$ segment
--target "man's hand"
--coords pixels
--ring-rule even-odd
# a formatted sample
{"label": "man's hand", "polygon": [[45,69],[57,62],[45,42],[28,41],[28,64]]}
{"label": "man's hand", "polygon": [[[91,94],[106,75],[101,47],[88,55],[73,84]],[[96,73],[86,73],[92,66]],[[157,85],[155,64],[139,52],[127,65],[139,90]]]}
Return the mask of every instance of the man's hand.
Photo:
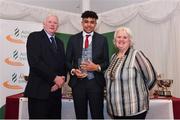
{"label": "man's hand", "polygon": [[53,92],[59,89],[59,86],[56,84],[54,84],[51,88],[51,92]]}
{"label": "man's hand", "polygon": [[55,84],[60,88],[62,87],[65,82],[65,77],[63,76],[56,76],[54,80]]}
{"label": "man's hand", "polygon": [[87,62],[82,62],[84,63],[80,66],[82,70],[91,71],[98,71],[98,69],[99,65],[92,62],[93,61],[88,60]]}
{"label": "man's hand", "polygon": [[82,72],[81,70],[77,69],[76,68],[73,72],[77,77],[78,78],[84,78],[88,75],[87,74]]}

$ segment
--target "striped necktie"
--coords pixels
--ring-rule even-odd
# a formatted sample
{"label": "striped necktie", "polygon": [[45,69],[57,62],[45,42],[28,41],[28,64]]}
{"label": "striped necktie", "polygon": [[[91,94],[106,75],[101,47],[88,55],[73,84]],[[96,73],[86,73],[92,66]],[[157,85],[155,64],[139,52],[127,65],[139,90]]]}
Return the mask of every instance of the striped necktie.
{"label": "striped necktie", "polygon": [[56,49],[57,51],[57,45],[55,40],[54,37],[50,37],[51,41],[51,44],[55,51]]}

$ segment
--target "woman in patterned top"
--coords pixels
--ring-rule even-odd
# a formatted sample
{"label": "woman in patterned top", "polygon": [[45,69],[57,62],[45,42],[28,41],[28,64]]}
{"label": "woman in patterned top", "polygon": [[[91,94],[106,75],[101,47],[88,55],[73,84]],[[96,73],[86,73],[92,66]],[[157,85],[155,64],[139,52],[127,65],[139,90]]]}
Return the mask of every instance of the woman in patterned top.
{"label": "woman in patterned top", "polygon": [[125,27],[120,27],[115,31],[114,36],[114,44],[116,48],[117,46],[118,52],[114,53],[111,58],[111,62],[108,68],[105,73],[107,94],[107,109],[109,114],[115,119],[127,119],[136,119],[134,118],[141,119],[145,119],[147,111],[148,111],[149,107],[149,90],[154,86],[156,79],[156,73],[151,63],[148,59],[143,53],[144,52],[133,49],[132,39],[132,35],[130,29]]}

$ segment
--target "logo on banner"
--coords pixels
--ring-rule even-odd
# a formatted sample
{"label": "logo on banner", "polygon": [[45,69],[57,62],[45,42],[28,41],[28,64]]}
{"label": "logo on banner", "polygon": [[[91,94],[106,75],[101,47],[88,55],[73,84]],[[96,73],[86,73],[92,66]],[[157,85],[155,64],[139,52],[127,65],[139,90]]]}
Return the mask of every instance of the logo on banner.
{"label": "logo on banner", "polygon": [[13,30],[13,34],[8,35],[5,37],[7,41],[17,44],[25,44],[24,40],[22,39],[27,39],[28,36],[30,32],[28,31],[21,30],[17,27]]}
{"label": "logo on banner", "polygon": [[5,59],[5,63],[9,64],[7,65],[18,66],[24,66],[23,61],[26,61],[27,60],[26,53],[19,52],[18,50],[14,50],[12,53],[11,57],[9,57]]}
{"label": "logo on banner", "polygon": [[24,74],[22,73],[18,75],[17,73],[13,73],[11,76],[11,79],[4,82],[3,81],[3,86],[9,89],[23,89],[23,87],[22,83],[26,83],[26,81],[24,79]]}

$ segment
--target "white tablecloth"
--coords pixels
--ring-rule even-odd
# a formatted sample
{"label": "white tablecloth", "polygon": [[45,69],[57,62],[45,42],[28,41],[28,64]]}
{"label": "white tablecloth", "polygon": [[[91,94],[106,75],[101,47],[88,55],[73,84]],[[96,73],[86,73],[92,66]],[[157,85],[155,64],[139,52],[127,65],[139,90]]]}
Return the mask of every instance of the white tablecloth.
{"label": "white tablecloth", "polygon": [[[173,111],[172,102],[171,100],[157,99],[154,99],[150,100],[150,108],[146,117],[148,119],[173,119]],[[62,119],[75,119],[75,115],[74,110],[73,100],[71,99],[63,99],[62,102]],[[28,119],[28,114],[27,103],[28,99],[24,97],[21,97],[19,103],[19,119]],[[105,119],[106,119],[110,118],[107,113],[106,110],[106,105],[104,105],[104,115]],[[89,115],[90,117],[90,114]]]}
{"label": "white tablecloth", "polygon": [[[71,99],[62,99],[62,114],[61,112],[62,119],[76,119],[75,115],[74,108],[73,100]],[[29,118],[28,111],[28,107],[27,109],[28,103],[28,99],[24,97],[21,97],[19,101],[19,113],[18,118],[21,119],[27,119]],[[110,118],[106,111],[106,109],[104,109],[104,113],[105,113],[104,117],[106,118]],[[89,113],[89,118],[90,116],[90,111]]]}

